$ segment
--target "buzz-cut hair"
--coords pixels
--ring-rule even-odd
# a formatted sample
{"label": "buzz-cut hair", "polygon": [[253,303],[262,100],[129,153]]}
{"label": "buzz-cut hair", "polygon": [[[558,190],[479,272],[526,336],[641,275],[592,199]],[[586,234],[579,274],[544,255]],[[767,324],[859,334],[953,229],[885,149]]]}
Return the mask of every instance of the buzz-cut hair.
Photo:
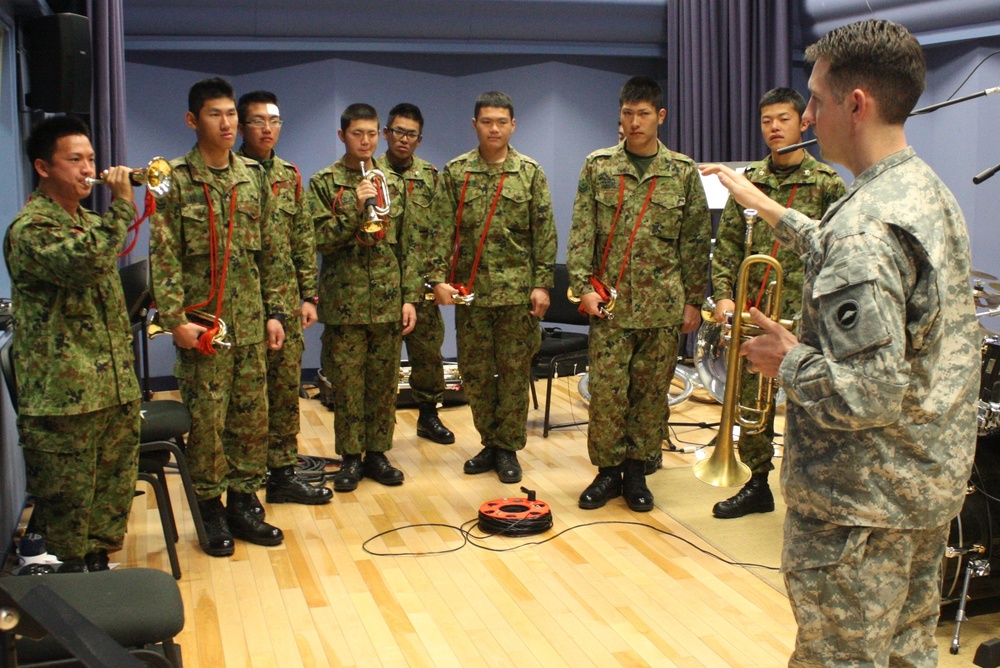
{"label": "buzz-cut hair", "polygon": [[216,77],[201,80],[195,83],[191,88],[189,92],[188,103],[188,111],[197,117],[199,113],[206,101],[223,98],[235,101],[235,91],[231,84],[223,79]]}
{"label": "buzz-cut hair", "polygon": [[490,91],[482,94],[477,97],[474,108],[474,118],[478,118],[481,109],[487,107],[508,109],[512,120],[514,117],[514,107],[512,99],[505,93],[498,91]]}
{"label": "buzz-cut hair", "polygon": [[798,114],[801,120],[806,108],[806,101],[802,95],[797,91],[793,89],[785,87],[779,87],[767,91],[761,98],[758,105],[758,112],[762,113],[764,107],[779,104],[791,104]]}
{"label": "buzz-cut hair", "polygon": [[377,124],[379,121],[378,113],[374,107],[365,103],[353,103],[347,107],[341,115],[340,124],[342,131],[346,131],[352,122],[358,120],[375,120]]}
{"label": "buzz-cut hair", "polygon": [[649,102],[658,113],[663,107],[663,95],[661,87],[655,79],[647,76],[633,76],[622,87],[619,98],[619,109],[629,103]]}
{"label": "buzz-cut hair", "polygon": [[419,107],[411,103],[404,102],[395,105],[389,112],[387,121],[387,125],[391,126],[396,118],[403,117],[414,121],[419,124],[421,134],[424,126],[424,119]]}
{"label": "buzz-cut hair", "polygon": [[69,115],[51,117],[40,121],[33,126],[25,143],[25,149],[30,163],[34,164],[35,160],[41,159],[47,162],[51,162],[55,147],[59,139],[68,136],[84,135],[89,138],[89,128],[83,120],[75,116]]}
{"label": "buzz-cut hair", "polygon": [[243,94],[239,99],[237,103],[237,109],[238,119],[240,123],[245,123],[248,109],[251,104],[256,104],[258,103],[279,105],[277,95],[269,91],[259,90]]}
{"label": "buzz-cut hair", "polygon": [[886,122],[893,125],[902,125],[916,104],[926,85],[926,62],[922,48],[912,34],[902,25],[887,20],[871,19],[833,29],[805,51],[806,62],[813,64],[822,61],[828,63],[827,81],[832,93],[841,99],[854,89],[862,89],[876,101],[880,116]]}

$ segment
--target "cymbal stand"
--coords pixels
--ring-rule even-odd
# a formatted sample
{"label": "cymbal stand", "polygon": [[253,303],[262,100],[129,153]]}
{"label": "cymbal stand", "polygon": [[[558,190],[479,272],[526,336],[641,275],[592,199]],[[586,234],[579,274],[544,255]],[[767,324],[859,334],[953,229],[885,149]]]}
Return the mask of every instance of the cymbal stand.
{"label": "cymbal stand", "polygon": [[[958,655],[960,647],[959,637],[962,623],[967,619],[965,612],[970,578],[988,576],[990,571],[989,558],[968,558],[966,565],[961,592],[955,618],[956,626],[949,652],[953,655]],[[960,557],[971,554],[984,554],[987,550],[981,545],[975,544],[966,548],[957,548],[950,546],[946,547],[945,558]]]}

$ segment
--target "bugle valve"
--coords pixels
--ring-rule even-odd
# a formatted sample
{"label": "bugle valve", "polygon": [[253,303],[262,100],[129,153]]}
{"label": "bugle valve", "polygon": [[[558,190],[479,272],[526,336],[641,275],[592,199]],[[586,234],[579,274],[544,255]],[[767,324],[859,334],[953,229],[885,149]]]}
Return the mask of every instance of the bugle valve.
{"label": "bugle valve", "polygon": [[[599,312],[605,317],[610,320],[614,319],[613,311],[615,307],[617,298],[617,292],[615,288],[607,285],[595,276],[591,276],[588,280],[591,285],[599,296],[601,300],[598,306]],[[581,299],[575,295],[571,287],[567,288],[567,299],[572,303],[581,304]],[[582,304],[578,309],[582,316],[590,316],[584,310]]]}
{"label": "bugle valve", "polygon": [[[452,284],[456,291],[451,297],[455,305],[470,305],[474,300],[475,294],[470,292],[464,284]],[[424,297],[425,301],[434,301],[436,297],[434,290],[434,286],[429,283],[425,283],[424,287],[426,291]]]}
{"label": "bugle valve", "polygon": [[760,378],[755,403],[745,405],[741,403],[742,381],[745,359],[739,355],[742,342],[762,333],[762,329],[752,321],[750,314],[740,306],[747,303],[749,275],[754,266],[769,265],[773,273],[773,280],[768,287],[768,298],[762,310],[767,317],[790,330],[793,325],[792,321],[779,319],[783,282],[783,271],[780,263],[769,255],[758,254],[749,256],[740,264],[735,300],[737,310],[724,327],[729,329],[729,344],[726,350],[726,381],[718,434],[712,456],[694,464],[694,473],[697,478],[711,485],[725,487],[740,486],[751,478],[750,469],[737,459],[733,437],[733,427],[739,423],[742,434],[753,434],[762,432],[774,412],[776,387],[774,378]]}
{"label": "bugle valve", "polygon": [[374,168],[366,171],[363,160],[361,166],[362,178],[367,180],[376,188],[376,196],[365,201],[365,206],[368,216],[362,226],[362,231],[375,234],[384,230],[390,210],[390,197],[384,173],[380,170]]}
{"label": "bugle valve", "polygon": [[[214,315],[197,309],[193,309],[186,312],[188,321],[204,327],[208,330],[212,330],[215,319]],[[212,345],[217,348],[231,348],[232,344],[228,339],[228,327],[221,317],[218,321],[218,327],[212,338]],[[170,330],[165,329],[159,322],[159,311],[155,311],[146,327],[148,339],[152,339],[163,335],[172,334]]]}
{"label": "bugle valve", "polygon": [[[152,159],[145,168],[132,170],[129,175],[130,182],[135,186],[146,185],[150,193],[157,198],[163,197],[169,192],[172,185],[172,168],[165,158],[157,156]],[[87,185],[106,185],[106,171],[97,177],[89,177],[85,178]]]}

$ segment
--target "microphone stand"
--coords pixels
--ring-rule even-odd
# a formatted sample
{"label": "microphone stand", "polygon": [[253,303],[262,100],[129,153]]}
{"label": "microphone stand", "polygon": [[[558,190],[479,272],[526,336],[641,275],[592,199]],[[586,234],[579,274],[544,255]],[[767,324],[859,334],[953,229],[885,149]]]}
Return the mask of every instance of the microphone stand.
{"label": "microphone stand", "polygon": [[[990,88],[962,97],[949,100],[931,105],[913,111],[908,115],[911,117],[930,113],[938,109],[981,97],[997,93],[1000,93],[1000,86]],[[814,138],[803,142],[779,149],[777,153],[783,155],[808,146],[815,144],[818,140]],[[993,175],[996,171],[1000,171],[1000,164],[990,174],[983,176],[987,172],[984,172],[975,178],[980,178],[980,181],[973,180],[977,184]]]}

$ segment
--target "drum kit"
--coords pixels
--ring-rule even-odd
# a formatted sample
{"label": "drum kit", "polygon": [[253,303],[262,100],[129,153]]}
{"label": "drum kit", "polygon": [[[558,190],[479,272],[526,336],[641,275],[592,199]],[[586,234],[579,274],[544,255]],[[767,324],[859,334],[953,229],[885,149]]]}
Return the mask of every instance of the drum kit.
{"label": "drum kit", "polygon": [[[981,360],[981,382],[977,413],[978,435],[972,473],[968,483],[966,497],[960,513],[952,522],[943,567],[942,604],[957,603],[956,628],[950,649],[952,654],[958,654],[961,624],[965,617],[965,603],[969,597],[970,579],[1000,573],[1000,334],[981,326],[982,333]],[[970,278],[978,319],[1000,315],[1000,279],[985,272],[973,269]],[[990,582],[993,578],[981,581],[975,595],[983,597],[1000,595],[1000,588]]]}

